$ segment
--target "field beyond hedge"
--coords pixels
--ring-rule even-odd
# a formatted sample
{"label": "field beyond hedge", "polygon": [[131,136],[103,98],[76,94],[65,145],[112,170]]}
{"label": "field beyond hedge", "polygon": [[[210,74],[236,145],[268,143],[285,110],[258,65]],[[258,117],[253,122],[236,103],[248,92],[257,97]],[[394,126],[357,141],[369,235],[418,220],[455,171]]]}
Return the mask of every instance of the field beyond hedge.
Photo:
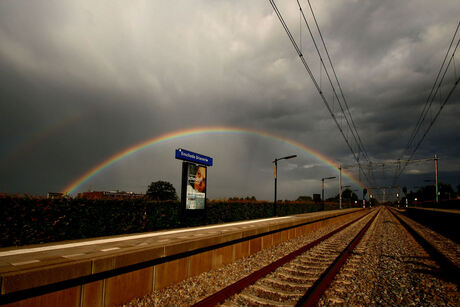
{"label": "field beyond hedge", "polygon": [[[205,210],[197,212],[184,212],[180,203],[175,201],[160,202],[141,199],[117,200],[57,199],[49,199],[30,197],[22,197],[7,195],[0,195],[0,247],[15,246],[112,235],[147,232],[159,230],[221,223],[270,217],[274,216],[274,208],[273,203],[256,201],[208,201]],[[317,204],[310,202],[278,202],[278,212],[279,216],[326,210],[337,209],[339,204]]]}

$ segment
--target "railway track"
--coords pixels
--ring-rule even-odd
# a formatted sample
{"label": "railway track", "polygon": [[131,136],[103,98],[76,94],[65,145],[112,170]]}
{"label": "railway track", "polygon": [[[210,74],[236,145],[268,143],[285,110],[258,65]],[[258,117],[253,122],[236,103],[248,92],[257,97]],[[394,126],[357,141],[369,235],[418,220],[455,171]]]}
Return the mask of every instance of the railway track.
{"label": "railway track", "polygon": [[308,306],[315,305],[318,301],[344,263],[381,210],[377,209],[343,226],[295,251],[201,301],[193,306],[211,306],[219,304],[226,306]]}
{"label": "railway track", "polygon": [[319,306],[346,305],[457,305],[460,298],[458,290],[459,269],[458,262],[460,255],[458,245],[425,227],[411,220],[391,209],[384,209],[374,223],[375,227],[368,232],[328,289],[325,292],[318,303]]}

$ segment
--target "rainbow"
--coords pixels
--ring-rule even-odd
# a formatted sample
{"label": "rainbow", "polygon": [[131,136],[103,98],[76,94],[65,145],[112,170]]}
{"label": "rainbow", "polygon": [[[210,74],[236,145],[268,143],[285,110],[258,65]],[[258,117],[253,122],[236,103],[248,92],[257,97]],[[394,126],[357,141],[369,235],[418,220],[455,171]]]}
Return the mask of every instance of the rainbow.
{"label": "rainbow", "polygon": [[33,147],[62,129],[64,127],[70,125],[79,120],[86,111],[85,110],[71,115],[62,119],[58,122],[54,124],[49,126],[44,129],[37,132],[33,135],[20,144],[19,144],[12,148],[4,154],[4,158],[0,157],[0,162],[7,161],[14,158],[24,154],[33,151]]}
{"label": "rainbow", "polygon": [[[166,133],[146,140],[129,147],[113,155],[90,169],[66,186],[62,191],[65,194],[73,193],[78,187],[105,169],[126,157],[131,155],[149,146],[175,139],[197,135],[210,134],[244,134],[253,135],[283,142],[300,149],[317,159],[320,160],[335,170],[338,171],[338,164],[334,161],[320,153],[296,141],[267,132],[263,131],[246,128],[234,127],[215,126],[213,127],[199,127]],[[354,178],[351,174],[344,170],[342,170],[342,175],[349,179],[358,186],[362,188],[362,184]]]}

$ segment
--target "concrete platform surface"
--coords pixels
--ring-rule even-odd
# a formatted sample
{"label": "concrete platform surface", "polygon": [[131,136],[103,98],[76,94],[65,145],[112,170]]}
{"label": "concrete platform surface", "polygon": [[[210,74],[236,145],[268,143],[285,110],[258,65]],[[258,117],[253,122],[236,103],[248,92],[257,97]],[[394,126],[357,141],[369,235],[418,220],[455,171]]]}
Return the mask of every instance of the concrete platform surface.
{"label": "concrete platform surface", "polygon": [[235,241],[249,239],[278,230],[358,211],[362,208],[315,212],[299,215],[212,225],[202,227],[178,229],[146,233],[115,236],[18,247],[0,248],[0,273],[1,295],[52,284],[114,270],[147,262],[156,261],[161,264],[161,259],[170,258],[186,253],[191,254],[215,247],[222,247]]}

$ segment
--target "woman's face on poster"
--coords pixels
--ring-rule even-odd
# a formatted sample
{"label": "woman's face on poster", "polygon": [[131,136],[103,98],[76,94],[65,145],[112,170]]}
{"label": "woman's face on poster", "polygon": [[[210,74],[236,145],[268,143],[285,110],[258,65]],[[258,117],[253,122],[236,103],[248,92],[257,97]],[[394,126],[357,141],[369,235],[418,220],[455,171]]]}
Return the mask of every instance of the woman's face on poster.
{"label": "woman's face on poster", "polygon": [[205,191],[206,185],[205,187],[206,181],[206,168],[204,167],[198,167],[195,176],[194,189],[199,192],[205,192]]}

